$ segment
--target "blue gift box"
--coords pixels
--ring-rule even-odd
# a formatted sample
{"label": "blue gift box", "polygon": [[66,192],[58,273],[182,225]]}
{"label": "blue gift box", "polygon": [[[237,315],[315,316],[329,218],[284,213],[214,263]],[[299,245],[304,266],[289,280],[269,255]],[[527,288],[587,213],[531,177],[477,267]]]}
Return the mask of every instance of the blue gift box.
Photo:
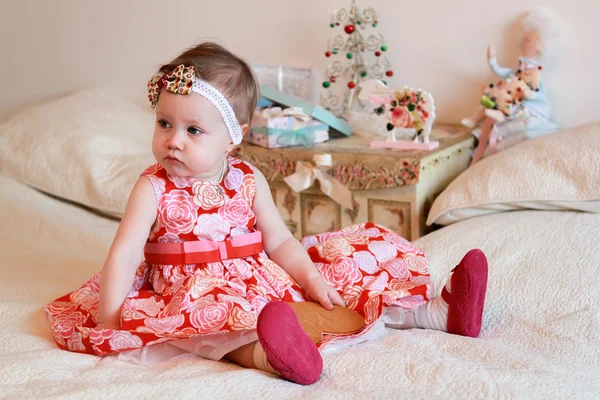
{"label": "blue gift box", "polygon": [[329,126],[330,130],[341,133],[346,136],[350,136],[352,133],[352,128],[348,123],[337,117],[330,112],[316,105],[290,95],[283,93],[265,85],[261,85],[261,94],[263,98],[286,107],[300,107],[305,113]]}

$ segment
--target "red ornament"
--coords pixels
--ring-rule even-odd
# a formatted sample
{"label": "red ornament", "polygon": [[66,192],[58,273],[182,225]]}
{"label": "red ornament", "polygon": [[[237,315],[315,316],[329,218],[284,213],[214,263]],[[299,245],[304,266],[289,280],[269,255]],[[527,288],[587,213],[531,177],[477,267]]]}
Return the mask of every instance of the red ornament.
{"label": "red ornament", "polygon": [[542,66],[538,66],[538,69],[541,70],[542,70]]}
{"label": "red ornament", "polygon": [[393,76],[393,72],[394,71],[390,70],[386,72],[386,76],[391,77]]}
{"label": "red ornament", "polygon": [[351,89],[355,88],[356,85],[355,84],[353,81],[351,81],[348,83],[348,87]]}
{"label": "red ornament", "polygon": [[326,57],[330,57],[332,53],[329,51],[328,50],[325,54]]}
{"label": "red ornament", "polygon": [[350,34],[354,32],[355,30],[355,29],[354,25],[346,25],[344,29],[347,34]]}
{"label": "red ornament", "polygon": [[331,82],[334,83],[336,82],[336,78],[335,76],[331,76],[330,79]]}
{"label": "red ornament", "polygon": [[377,57],[381,56],[381,52],[380,51],[376,51],[375,54],[376,58]]}

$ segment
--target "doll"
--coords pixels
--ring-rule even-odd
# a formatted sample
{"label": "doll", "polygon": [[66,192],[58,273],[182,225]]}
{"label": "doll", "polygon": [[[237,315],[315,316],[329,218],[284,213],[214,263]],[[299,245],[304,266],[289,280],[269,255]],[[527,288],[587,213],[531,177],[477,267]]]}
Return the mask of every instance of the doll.
{"label": "doll", "polygon": [[[489,66],[496,75],[502,78],[500,87],[494,90],[502,92],[497,96],[497,102],[489,102],[485,95],[481,105],[471,117],[462,119],[461,124],[473,130],[479,123],[487,118],[491,119],[497,130],[497,138],[501,140],[514,135],[520,137],[519,141],[544,135],[558,130],[558,126],[551,120],[551,108],[546,89],[543,81],[541,61],[556,41],[557,35],[557,20],[544,8],[538,8],[529,12],[521,21],[524,33],[520,41],[519,48],[521,53],[516,70],[500,66],[496,58],[496,52],[493,46],[489,46],[487,54]],[[506,90],[510,85],[521,84],[526,83],[529,89],[522,88],[522,98],[514,99],[515,92],[506,97],[508,90],[501,91],[503,85]],[[484,136],[483,129],[474,131],[475,136]],[[488,144],[481,140],[482,149],[480,159]]]}

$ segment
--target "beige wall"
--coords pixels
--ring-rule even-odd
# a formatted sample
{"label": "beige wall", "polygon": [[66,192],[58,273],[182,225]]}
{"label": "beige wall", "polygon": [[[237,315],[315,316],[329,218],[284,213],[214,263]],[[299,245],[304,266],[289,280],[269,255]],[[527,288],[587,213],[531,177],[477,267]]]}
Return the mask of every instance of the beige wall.
{"label": "beige wall", "polygon": [[[142,99],[146,80],[160,62],[167,61],[182,49],[203,38],[218,38],[231,49],[251,61],[313,67],[321,74],[326,62],[324,54],[327,39],[333,36],[328,24],[331,11],[337,7],[350,5],[350,0],[244,0],[226,1],[180,0],[176,1],[138,0],[0,0],[0,74],[2,81],[0,100],[0,120],[20,107],[77,89],[119,81],[126,82],[127,88],[137,87]],[[391,84],[406,84],[427,89],[433,93],[438,107],[438,121],[455,122],[470,111],[477,102],[479,85],[492,78],[485,61],[485,49],[489,42],[496,43],[501,64],[513,66],[517,58],[515,19],[531,6],[544,3],[564,17],[570,36],[563,58],[546,67],[545,75],[558,122],[566,126],[599,119],[596,92],[600,92],[600,81],[594,76],[600,68],[600,24],[596,21],[600,12],[600,2],[589,0],[505,0],[496,3],[479,0],[431,0],[425,1],[357,0],[360,7],[371,5],[379,12],[379,30],[387,40],[390,48],[388,55],[395,71]]]}

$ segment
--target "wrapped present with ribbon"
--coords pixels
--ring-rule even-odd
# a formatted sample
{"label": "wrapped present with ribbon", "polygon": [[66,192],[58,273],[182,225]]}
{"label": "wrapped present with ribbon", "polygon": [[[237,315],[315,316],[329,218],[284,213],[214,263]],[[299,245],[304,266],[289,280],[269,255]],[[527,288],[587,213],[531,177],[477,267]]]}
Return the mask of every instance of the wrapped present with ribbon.
{"label": "wrapped present with ribbon", "polygon": [[329,139],[329,126],[314,119],[307,114],[299,107],[291,107],[287,108],[277,107],[273,107],[255,111],[252,126],[247,138],[248,142],[264,147],[270,148],[274,148],[298,146],[311,147],[313,144],[325,142]]}
{"label": "wrapped present with ribbon", "polygon": [[320,107],[313,103],[272,88],[266,85],[261,85],[261,94],[262,98],[269,101],[269,103],[275,107],[279,106],[284,109],[291,109],[296,110],[300,109],[302,113],[315,120],[327,125],[329,132],[329,137],[332,138],[348,136],[352,135],[352,128],[347,122],[331,113],[330,111]]}
{"label": "wrapped present with ribbon", "polygon": [[347,209],[353,209],[352,193],[346,186],[336,179],[331,176],[327,171],[333,166],[331,154],[315,154],[313,157],[313,163],[304,161],[297,161],[295,173],[284,178],[285,183],[296,192],[300,192],[311,187],[315,181],[318,181],[320,190],[325,194],[342,206]]}

